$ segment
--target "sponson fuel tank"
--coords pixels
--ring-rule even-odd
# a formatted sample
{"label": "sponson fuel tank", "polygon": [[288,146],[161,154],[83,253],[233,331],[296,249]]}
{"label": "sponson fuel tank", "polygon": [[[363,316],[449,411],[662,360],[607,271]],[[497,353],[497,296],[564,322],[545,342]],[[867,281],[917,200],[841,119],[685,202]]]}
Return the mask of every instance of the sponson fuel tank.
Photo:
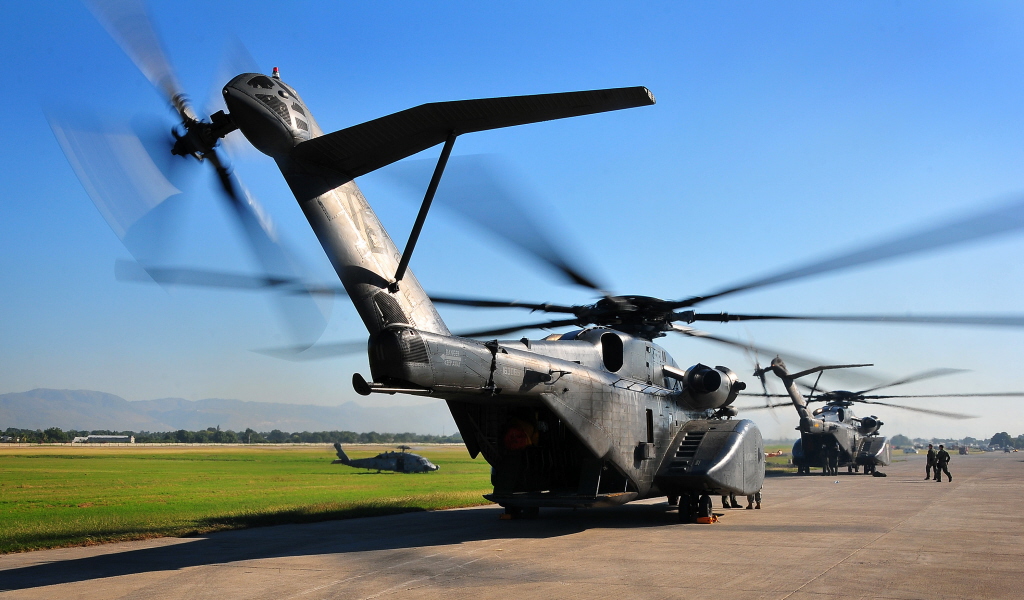
{"label": "sponson fuel tank", "polygon": [[679,495],[686,493],[702,493],[715,494],[733,493],[747,495],[760,490],[763,482],[765,465],[763,441],[759,430],[751,420],[701,420],[688,421],[675,436],[653,481],[664,494]]}

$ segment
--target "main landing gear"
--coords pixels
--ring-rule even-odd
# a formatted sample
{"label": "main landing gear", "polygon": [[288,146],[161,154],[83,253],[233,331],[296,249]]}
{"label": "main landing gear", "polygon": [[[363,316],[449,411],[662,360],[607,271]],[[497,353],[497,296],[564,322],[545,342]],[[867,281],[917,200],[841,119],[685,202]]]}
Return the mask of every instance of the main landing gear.
{"label": "main landing gear", "polygon": [[[711,497],[706,494],[699,495],[691,493],[685,493],[678,497],[678,517],[680,523],[693,523],[697,522],[706,523],[714,522],[715,518],[713,512],[713,507]],[[670,496],[670,501],[674,498]]]}
{"label": "main landing gear", "polygon": [[499,518],[503,520],[534,519],[538,518],[539,514],[539,507],[518,507],[506,506],[503,514]]}

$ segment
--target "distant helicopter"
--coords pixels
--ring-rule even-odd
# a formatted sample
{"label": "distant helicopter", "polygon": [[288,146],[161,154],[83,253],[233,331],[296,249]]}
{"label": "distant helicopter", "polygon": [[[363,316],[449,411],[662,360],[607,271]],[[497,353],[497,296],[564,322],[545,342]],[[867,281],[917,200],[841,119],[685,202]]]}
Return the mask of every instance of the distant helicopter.
{"label": "distant helicopter", "polygon": [[[1024,326],[1024,316],[841,316],[745,315],[694,312],[695,305],[740,292],[964,241],[1006,231],[1005,219],[992,226],[989,213],[978,217],[985,226],[929,229],[927,245],[917,241],[921,234],[745,282],[707,294],[674,300],[608,293],[565,257],[530,243],[521,246],[600,300],[573,306],[428,295],[407,268],[457,136],[474,132],[650,105],[656,102],[648,88],[638,87],[429,103],[330,133],[323,132],[296,90],[282,80],[276,67],[270,76],[251,70],[232,77],[221,90],[227,109],[200,118],[182,93],[141,2],[94,2],[94,12],[177,114],[172,137],[135,134],[127,127],[115,132],[81,131],[51,116],[55,135],[98,209],[131,251],[132,229],[160,212],[158,206],[176,192],[159,167],[173,157],[213,166],[225,201],[238,220],[265,274],[250,276],[169,267],[133,252],[144,277],[160,283],[277,290],[284,305],[310,311],[284,310],[294,330],[321,334],[325,321],[314,300],[334,292],[348,295],[369,333],[369,342],[314,345],[307,338],[293,350],[297,356],[318,357],[360,349],[368,352],[371,381],[356,372],[352,379],[356,393],[430,395],[445,400],[473,459],[481,454],[492,467],[493,492],[484,497],[504,507],[509,516],[535,516],[540,507],[599,507],[666,495],[683,522],[710,515],[710,494],[753,494],[762,487],[765,461],[761,433],[752,421],[737,418],[732,403],[745,385],[730,368],[693,362],[685,369],[652,340],[671,332],[743,348],[748,345],[688,327],[696,321],[722,322],[769,319]],[[233,174],[219,140],[237,130],[260,151],[274,159],[345,288],[314,285],[303,279],[279,244],[266,214]],[[404,250],[399,251],[356,184],[354,179],[439,144],[443,147]],[[453,335],[434,304],[519,309],[562,314],[562,318]],[[602,234],[631,235],[658,243],[667,216],[646,215],[625,202]],[[516,331],[572,327],[571,331],[537,340],[496,338]],[[685,264],[670,269],[685,283]]]}
{"label": "distant helicopter", "polygon": [[[883,423],[877,416],[857,417],[851,408],[855,404],[872,404],[949,418],[966,419],[975,417],[963,414],[888,403],[878,401],[891,398],[982,397],[1005,397],[1024,396],[1021,392],[965,394],[881,395],[868,393],[888,388],[964,371],[960,369],[936,369],[859,391],[826,391],[819,387],[821,373],[830,370],[874,366],[869,364],[830,365],[816,367],[790,374],[781,358],[776,357],[769,367],[756,369],[754,374],[764,382],[765,373],[770,372],[781,378],[788,394],[770,394],[765,390],[764,397],[789,397],[800,418],[797,429],[801,435],[792,448],[793,462],[800,474],[810,474],[810,468],[822,468],[822,475],[836,475],[840,467],[846,467],[849,473],[854,473],[863,468],[865,474],[883,476],[876,468],[890,464],[891,450],[887,439],[878,434]],[[819,375],[812,386],[803,386],[811,391],[806,399],[798,389],[798,379],[813,374]],[[790,403],[770,404],[764,406],[736,407],[739,412],[783,406]],[[808,403],[825,402],[824,406],[808,412]]]}
{"label": "distant helicopter", "polygon": [[338,458],[331,463],[378,471],[392,471],[402,473],[421,473],[437,471],[439,467],[424,457],[411,453],[406,452],[410,447],[405,445],[397,446],[402,452],[383,452],[372,458],[356,459],[349,458],[342,448],[341,444],[336,442],[334,445]]}

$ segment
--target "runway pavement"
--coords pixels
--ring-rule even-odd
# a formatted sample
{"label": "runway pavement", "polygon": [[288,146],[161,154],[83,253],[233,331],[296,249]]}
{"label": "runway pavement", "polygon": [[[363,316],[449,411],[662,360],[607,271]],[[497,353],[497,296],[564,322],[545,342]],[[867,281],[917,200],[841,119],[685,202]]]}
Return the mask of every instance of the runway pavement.
{"label": "runway pavement", "polygon": [[861,475],[768,477],[765,484],[763,510],[729,510],[717,525],[680,525],[663,501],[586,511],[546,510],[538,520],[502,521],[499,508],[489,507],[246,530],[185,539],[173,538],[0,556],[0,598],[162,598],[271,599],[468,598],[611,598],[808,599],[841,598],[1000,599],[1024,596],[1024,520],[1019,499],[1024,488],[1024,453],[952,456],[953,483],[925,481],[923,456],[898,456],[885,479]]}

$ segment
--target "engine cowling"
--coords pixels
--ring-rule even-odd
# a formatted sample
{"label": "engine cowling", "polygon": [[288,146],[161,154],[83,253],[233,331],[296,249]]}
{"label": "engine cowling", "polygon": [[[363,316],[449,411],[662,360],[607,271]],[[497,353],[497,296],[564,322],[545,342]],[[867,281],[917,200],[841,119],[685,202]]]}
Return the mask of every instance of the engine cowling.
{"label": "engine cowling", "polygon": [[860,420],[859,432],[863,435],[869,435],[878,431],[883,424],[877,417],[873,415],[869,417],[862,417]]}
{"label": "engine cowling", "polygon": [[[685,402],[688,408],[699,410],[721,408],[729,405],[734,401],[741,390],[745,389],[746,385],[740,381],[734,372],[723,366],[710,367],[699,363],[682,372],[681,380],[688,394],[689,400]],[[666,372],[667,375],[680,379],[679,375]]]}

